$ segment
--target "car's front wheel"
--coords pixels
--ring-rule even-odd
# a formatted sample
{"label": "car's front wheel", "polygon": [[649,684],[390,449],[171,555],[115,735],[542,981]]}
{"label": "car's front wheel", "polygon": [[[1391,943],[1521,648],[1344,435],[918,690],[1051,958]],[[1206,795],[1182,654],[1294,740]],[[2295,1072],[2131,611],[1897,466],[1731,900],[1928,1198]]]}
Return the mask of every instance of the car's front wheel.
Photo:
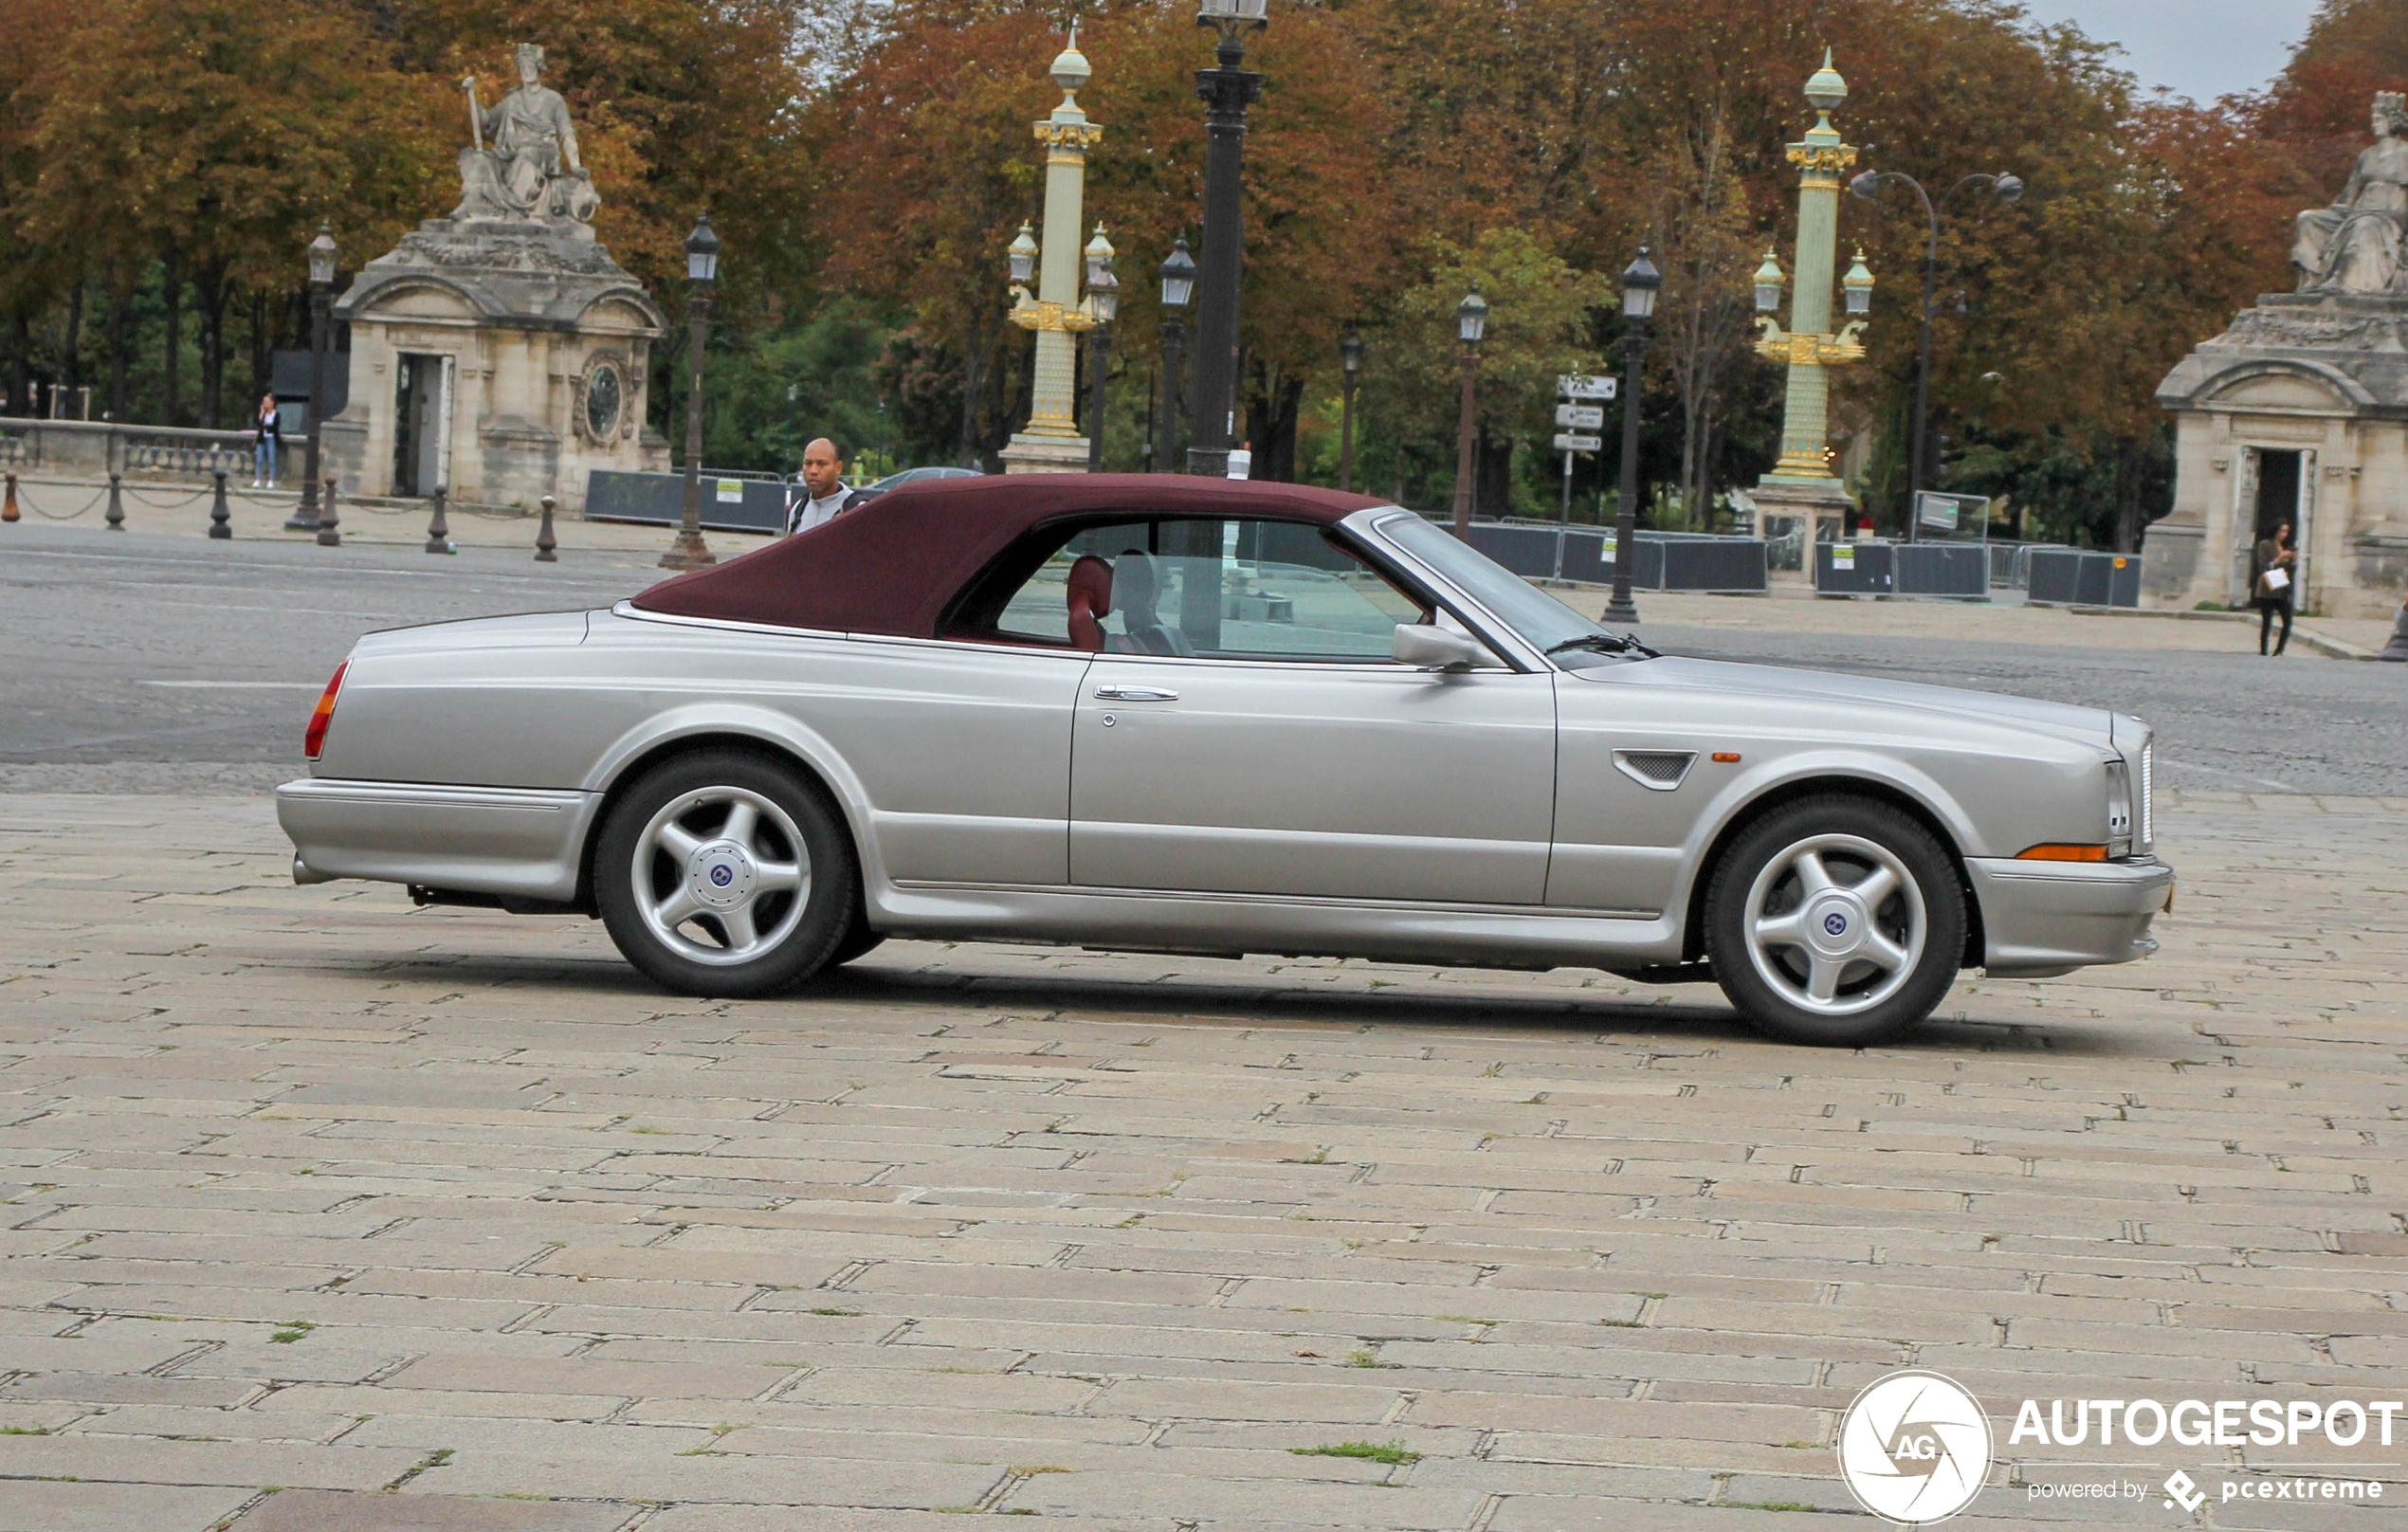
{"label": "car's front wheel", "polygon": [[613,803],[597,845],[594,885],[599,912],[621,953],[649,978],[677,993],[714,997],[757,996],[787,988],[824,968],[850,924],[858,875],[848,834],[836,811],[794,772],[764,757],[735,750],[707,750],[673,758],[649,771]]}
{"label": "car's front wheel", "polygon": [[1760,1030],[1788,1042],[1863,1047],[1898,1035],[1926,1018],[1953,983],[1965,945],[1966,915],[1963,891],[1947,852],[1925,826],[1894,810],[1856,796],[1820,795],[1779,807],[1743,830],[1716,867],[1706,901],[1707,941],[1716,978],[1734,1005]]}

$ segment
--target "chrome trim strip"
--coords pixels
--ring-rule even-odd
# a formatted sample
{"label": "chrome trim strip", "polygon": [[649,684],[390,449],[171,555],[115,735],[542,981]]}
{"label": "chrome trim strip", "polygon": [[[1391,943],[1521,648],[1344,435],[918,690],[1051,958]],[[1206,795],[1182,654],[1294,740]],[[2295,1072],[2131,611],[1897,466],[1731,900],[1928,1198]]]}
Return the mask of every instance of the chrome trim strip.
{"label": "chrome trim strip", "polygon": [[1056,894],[1161,902],[1223,904],[1250,908],[1284,908],[1377,911],[1576,920],[1655,921],[1661,911],[1523,904],[1462,903],[1412,900],[1384,900],[1337,897],[1135,888],[1102,885],[1057,885],[946,882],[897,879],[889,885],[897,890],[1003,894]]}

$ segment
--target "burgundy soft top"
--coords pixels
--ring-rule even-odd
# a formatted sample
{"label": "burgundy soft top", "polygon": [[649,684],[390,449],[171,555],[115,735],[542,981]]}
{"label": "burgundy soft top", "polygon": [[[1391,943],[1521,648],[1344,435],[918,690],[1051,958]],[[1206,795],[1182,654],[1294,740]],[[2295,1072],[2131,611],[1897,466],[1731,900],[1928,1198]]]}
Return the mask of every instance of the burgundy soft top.
{"label": "burgundy soft top", "polygon": [[1015,539],[1040,521],[1090,515],[1240,517],[1334,523],[1356,511],[1387,503],[1373,498],[1300,485],[1168,475],[1046,474],[947,479],[908,483],[854,511],[722,564],[673,577],[644,591],[631,603],[646,611],[807,629],[931,638],[954,595]]}

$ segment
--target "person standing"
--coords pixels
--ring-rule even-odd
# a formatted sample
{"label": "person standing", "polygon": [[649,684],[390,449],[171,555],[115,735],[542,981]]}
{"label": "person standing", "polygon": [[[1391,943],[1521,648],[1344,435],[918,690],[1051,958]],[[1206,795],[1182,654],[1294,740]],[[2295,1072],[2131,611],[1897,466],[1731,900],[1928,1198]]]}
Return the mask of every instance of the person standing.
{"label": "person standing", "polygon": [[2254,559],[2257,571],[2253,586],[2253,598],[2261,612],[2260,654],[2267,655],[2276,615],[2281,617],[2281,630],[2271,650],[2273,657],[2282,655],[2292,629],[2298,557],[2291,542],[2292,525],[2287,521],[2280,523],[2272,535],[2256,544]]}
{"label": "person standing", "polygon": [[802,490],[792,498],[787,508],[787,535],[793,535],[812,529],[867,502],[864,496],[843,483],[844,463],[835,445],[828,438],[818,438],[808,444],[801,461]]}
{"label": "person standing", "polygon": [[278,473],[278,456],[281,440],[281,413],[273,393],[263,395],[254,417],[254,476],[250,487],[261,487],[264,480],[266,487],[274,487]]}

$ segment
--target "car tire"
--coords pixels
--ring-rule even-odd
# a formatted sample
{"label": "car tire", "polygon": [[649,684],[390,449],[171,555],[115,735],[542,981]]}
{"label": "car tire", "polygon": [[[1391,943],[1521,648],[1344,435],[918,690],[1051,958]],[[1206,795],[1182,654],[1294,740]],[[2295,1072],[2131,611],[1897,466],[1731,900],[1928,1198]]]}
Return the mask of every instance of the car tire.
{"label": "car tire", "polygon": [[827,960],[827,966],[833,967],[848,964],[882,945],[886,937],[869,926],[864,912],[856,910],[848,930]]}
{"label": "car tire", "polygon": [[843,817],[818,788],[765,754],[711,748],[679,756],[653,768],[615,798],[597,842],[594,885],[599,912],[617,948],[638,970],[672,993],[709,997],[754,997],[783,991],[823,970],[848,933],[860,897],[858,865]]}
{"label": "car tire", "polygon": [[1850,794],[1822,794],[1780,805],[1742,830],[1715,866],[1706,903],[1707,948],[1717,981],[1735,1007],[1760,1030],[1780,1041],[1860,1048],[1896,1037],[1926,1019],[1952,986],[1965,950],[1966,898],[1955,863],[1935,836],[1920,821],[1890,806]]}

